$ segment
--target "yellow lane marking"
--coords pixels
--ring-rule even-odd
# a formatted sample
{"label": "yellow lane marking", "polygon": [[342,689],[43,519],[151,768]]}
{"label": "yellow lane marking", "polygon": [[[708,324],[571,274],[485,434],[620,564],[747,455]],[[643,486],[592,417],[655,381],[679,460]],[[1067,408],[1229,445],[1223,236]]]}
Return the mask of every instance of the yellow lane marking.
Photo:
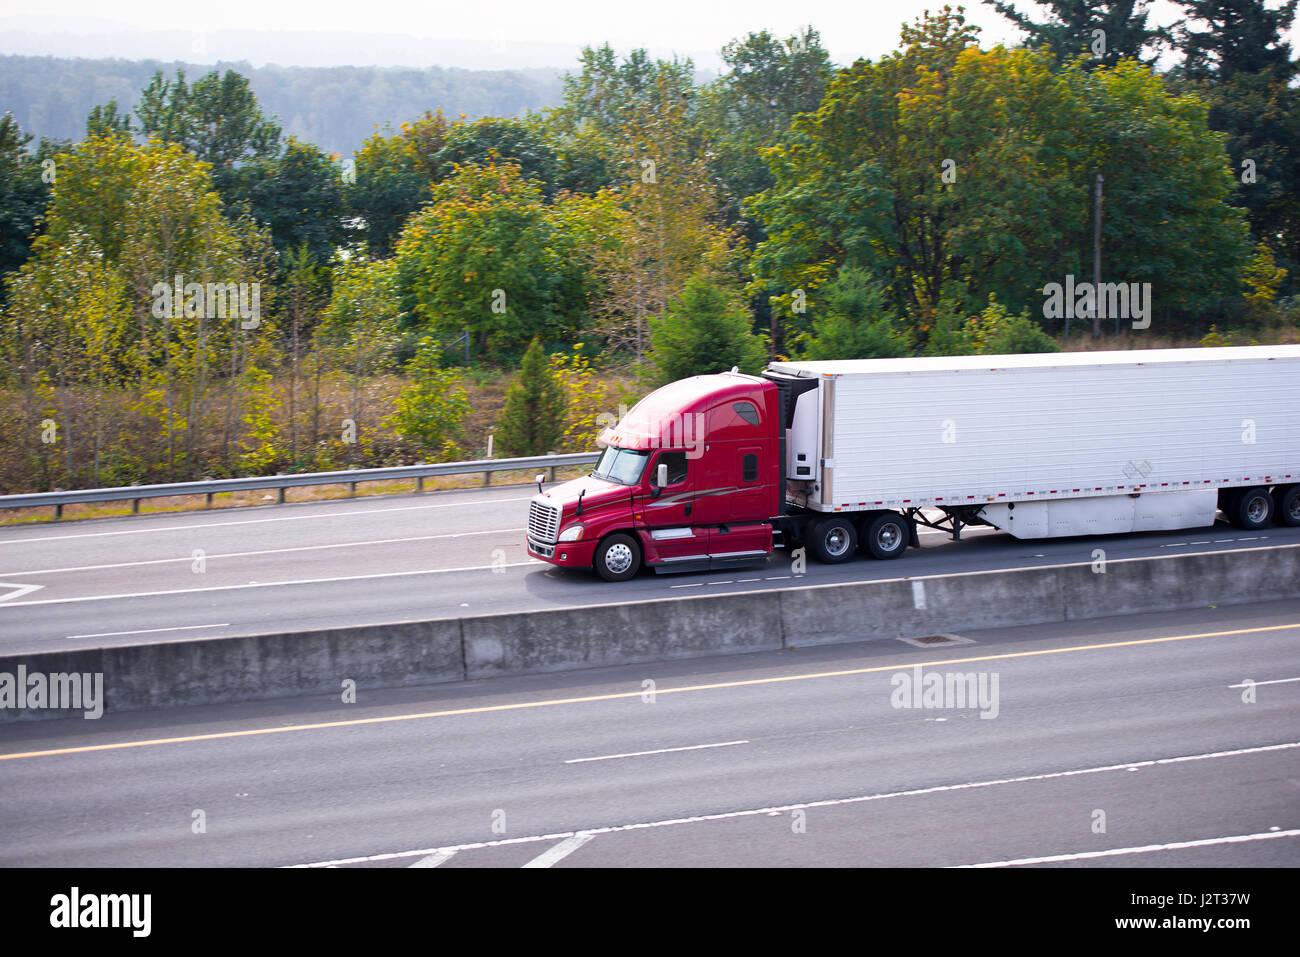
{"label": "yellow lane marking", "polygon": [[[36,751],[0,754],[0,761],[36,757],[83,753],[273,734],[497,712],[641,697],[643,690],[616,693],[375,717],[144,740]],[[931,667],[1146,645],[1206,638],[1237,636],[1300,628],[1300,623],[1282,625],[1084,645],[922,662],[921,667]],[[694,692],[894,671],[904,666],[897,664],[687,686],[655,690],[656,695]]]}

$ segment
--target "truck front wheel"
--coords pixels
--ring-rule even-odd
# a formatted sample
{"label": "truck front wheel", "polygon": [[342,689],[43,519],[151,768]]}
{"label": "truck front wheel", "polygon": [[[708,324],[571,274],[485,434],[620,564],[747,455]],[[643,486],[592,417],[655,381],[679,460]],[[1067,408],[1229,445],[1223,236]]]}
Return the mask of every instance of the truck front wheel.
{"label": "truck front wheel", "polygon": [[908,547],[911,531],[907,519],[902,515],[891,512],[882,512],[865,521],[863,527],[863,544],[872,557],[878,559],[891,559],[901,557]]}
{"label": "truck front wheel", "polygon": [[595,551],[594,566],[597,573],[606,581],[622,581],[630,579],[637,574],[641,563],[641,552],[639,544],[635,539],[624,533],[616,533],[603,540]]}
{"label": "truck front wheel", "polygon": [[812,527],[809,544],[816,559],[824,563],[841,563],[850,559],[855,551],[857,542],[856,530],[850,520],[840,517],[833,517],[817,521]]}
{"label": "truck front wheel", "polygon": [[1274,500],[1268,488],[1257,487],[1243,490],[1232,503],[1231,510],[1228,514],[1233,524],[1241,530],[1255,530],[1265,527],[1271,522],[1274,512]]}

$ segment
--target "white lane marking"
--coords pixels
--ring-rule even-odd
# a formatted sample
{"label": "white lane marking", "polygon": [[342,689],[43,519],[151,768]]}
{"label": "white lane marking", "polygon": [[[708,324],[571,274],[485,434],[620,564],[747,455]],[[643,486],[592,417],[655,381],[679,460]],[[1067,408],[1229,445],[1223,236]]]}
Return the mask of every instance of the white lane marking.
{"label": "white lane marking", "polygon": [[524,868],[548,868],[569,855],[594,838],[594,834],[579,832],[561,842],[523,865]]}
{"label": "white lane marking", "polygon": [[420,859],[410,865],[409,868],[432,868],[437,867],[456,855],[456,850],[441,850]]}
{"label": "white lane marking", "polygon": [[69,639],[84,638],[111,637],[138,634],[145,634],[220,627],[229,627],[230,623],[213,624],[189,626],[182,626],[106,633],[71,635],[65,637]]}
{"label": "white lane marking", "polygon": [[1211,846],[1223,844],[1239,843],[1277,838],[1300,836],[1300,828],[1286,831],[1264,832],[1179,842],[1093,851],[965,865],[955,865],[959,868],[994,868],[1070,861]]}
{"label": "white lane marking", "polygon": [[59,540],[156,533],[214,527],[260,524],[265,523],[329,518],[333,519],[403,511],[475,506],[498,503],[532,501],[530,498],[491,499],[487,502],[458,502],[345,511],[341,510],[330,513],[248,519],[239,521],[213,522],[184,525],[168,526],[50,536],[38,536],[16,539],[0,539],[0,545],[55,541]]}
{"label": "white lane marking", "polygon": [[524,562],[451,568],[433,569],[375,574],[273,582],[256,582],[234,585],[107,595],[100,595],[18,602],[14,604],[0,604],[0,607],[24,607],[41,605],[186,594],[250,588],[276,587],[293,585],[353,581],[432,574],[509,568],[544,563],[538,560],[531,560]]}
{"label": "white lane marking", "polygon": [[27,584],[28,585],[0,582],[0,588],[11,588],[15,590],[0,597],[0,602],[6,602],[38,590],[46,586]]}
{"label": "white lane marking", "polygon": [[1229,686],[1230,689],[1244,688],[1265,685],[1296,682],[1300,682],[1300,677],[1292,677],[1292,678],[1261,681],[1252,681],[1249,683],[1243,683]]}
{"label": "white lane marking", "polygon": [[669,753],[725,747],[748,744],[749,740],[739,740],[726,742],[680,747],[653,750],[565,760],[565,764],[571,764]]}
{"label": "white lane marking", "polygon": [[749,583],[756,582],[762,580],[761,578],[753,578],[749,579],[736,580],[738,581],[735,583]]}
{"label": "white lane marking", "polygon": [[1161,548],[1183,547],[1190,545],[1213,544],[1223,543],[1253,541],[1268,539],[1271,536],[1265,535],[1263,536],[1237,537],[1232,539],[1216,540],[1212,542],[1184,542],[1164,544],[1160,545]]}
{"label": "white lane marking", "polygon": [[[520,528],[503,529],[442,534],[378,540],[335,543],[229,553],[206,554],[206,560],[329,549],[378,545],[440,539],[451,539],[475,535],[520,533]],[[181,562],[189,563],[194,560],[192,554],[179,557],[93,565],[9,572],[4,572],[8,577],[19,576],[87,571]]]}
{"label": "white lane marking", "polygon": [[783,580],[791,578],[793,576],[785,575],[779,575],[777,576],[767,576],[765,580]]}
{"label": "white lane marking", "polygon": [[595,835],[650,829],[695,823],[786,813],[796,810],[847,805],[903,797],[912,797],[946,792],[986,788],[1116,771],[1130,771],[1145,767],[1296,749],[1300,747],[1299,741],[1286,743],[1231,750],[1140,761],[1010,778],[980,781],[801,803],[646,822],[600,827],[542,835],[463,844],[449,847],[385,853],[361,857],[294,865],[289,866],[301,868],[365,863],[431,854],[439,850],[470,850],[501,846],[559,840],[581,833]]}
{"label": "white lane marking", "polygon": [[669,588],[680,588],[703,587],[703,583],[690,583],[688,584],[670,585]]}

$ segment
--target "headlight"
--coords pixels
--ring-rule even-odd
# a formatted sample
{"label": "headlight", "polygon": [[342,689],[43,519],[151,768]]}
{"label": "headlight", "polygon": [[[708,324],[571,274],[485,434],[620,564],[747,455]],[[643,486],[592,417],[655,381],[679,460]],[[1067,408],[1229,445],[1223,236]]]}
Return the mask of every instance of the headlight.
{"label": "headlight", "polygon": [[581,540],[580,539],[585,527],[581,524],[574,524],[566,528],[559,536],[557,542],[569,542]]}

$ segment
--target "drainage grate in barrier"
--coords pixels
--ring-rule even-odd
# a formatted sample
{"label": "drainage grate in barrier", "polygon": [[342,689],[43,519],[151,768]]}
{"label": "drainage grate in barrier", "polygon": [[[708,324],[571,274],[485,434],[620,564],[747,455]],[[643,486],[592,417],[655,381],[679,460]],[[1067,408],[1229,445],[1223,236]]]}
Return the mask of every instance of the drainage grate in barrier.
{"label": "drainage grate in barrier", "polygon": [[939,647],[960,644],[974,643],[973,639],[954,634],[941,634],[917,637],[904,637],[896,639],[914,646],[924,648]]}

